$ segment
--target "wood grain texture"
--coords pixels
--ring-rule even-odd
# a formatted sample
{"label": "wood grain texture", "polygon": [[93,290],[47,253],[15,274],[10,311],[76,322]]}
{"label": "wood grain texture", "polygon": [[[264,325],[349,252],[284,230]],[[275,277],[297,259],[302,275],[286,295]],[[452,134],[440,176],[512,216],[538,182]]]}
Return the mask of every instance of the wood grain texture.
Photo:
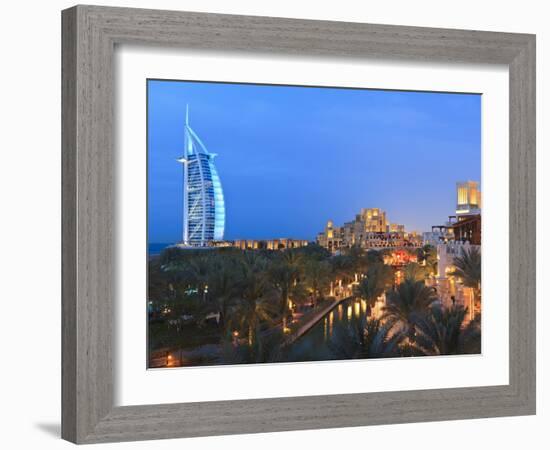
{"label": "wood grain texture", "polygon": [[[79,6],[63,11],[62,82],[63,256],[62,343],[63,349],[62,436],[71,442],[86,443],[339,427],[408,422],[531,414],[535,413],[535,39],[533,35],[381,25],[86,6]],[[115,257],[113,253],[115,192],[113,176],[116,157],[113,134],[113,54],[115,45],[124,43],[179,47],[204,51],[214,50],[338,58],[374,58],[497,64],[509,65],[510,75],[510,384],[504,386],[233,401],[113,407],[113,332]]]}
{"label": "wood grain texture", "polygon": [[76,90],[76,63],[77,59],[76,46],[76,10],[72,9],[62,15],[62,34],[64,38],[62,44],[62,178],[62,369],[62,435],[67,439],[76,441],[76,369],[77,353],[76,348],[77,337],[76,332],[76,309],[77,305],[76,276],[77,259],[76,254],[76,158],[76,103],[77,99]]}

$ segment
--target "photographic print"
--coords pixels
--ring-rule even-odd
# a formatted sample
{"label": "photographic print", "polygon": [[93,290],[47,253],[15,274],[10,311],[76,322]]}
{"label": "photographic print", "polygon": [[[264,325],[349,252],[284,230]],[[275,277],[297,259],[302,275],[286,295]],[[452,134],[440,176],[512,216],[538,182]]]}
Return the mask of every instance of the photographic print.
{"label": "photographic print", "polygon": [[156,368],[481,354],[481,276],[481,95],[476,94],[148,79],[147,84],[147,281],[148,368]]}

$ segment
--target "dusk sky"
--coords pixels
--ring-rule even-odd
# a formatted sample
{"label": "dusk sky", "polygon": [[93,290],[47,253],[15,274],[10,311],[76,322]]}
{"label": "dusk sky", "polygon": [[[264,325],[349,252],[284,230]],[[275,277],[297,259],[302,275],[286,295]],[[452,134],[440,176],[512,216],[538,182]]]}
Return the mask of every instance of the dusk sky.
{"label": "dusk sky", "polygon": [[191,126],[211,152],[219,154],[215,161],[223,188],[226,210],[225,239],[255,239],[287,237],[314,240],[330,218],[338,225],[353,219],[361,208],[378,207],[385,211],[390,222],[405,225],[407,230],[430,231],[432,225],[443,223],[454,212],[456,181],[481,180],[481,95],[324,88],[148,80],[148,243],[172,243],[182,240],[182,166],[175,161],[183,153],[185,110],[189,103]]}

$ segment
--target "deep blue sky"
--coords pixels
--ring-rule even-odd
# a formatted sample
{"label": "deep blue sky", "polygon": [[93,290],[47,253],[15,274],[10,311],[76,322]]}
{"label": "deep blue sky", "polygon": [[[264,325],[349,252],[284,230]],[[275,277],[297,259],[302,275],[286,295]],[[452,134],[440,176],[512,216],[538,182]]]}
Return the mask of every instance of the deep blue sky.
{"label": "deep blue sky", "polygon": [[408,230],[429,231],[432,225],[442,223],[455,208],[455,182],[463,180],[481,180],[481,96],[477,95],[235,84],[148,80],[148,242],[175,242],[181,240],[182,216],[182,168],[175,160],[182,154],[186,103],[190,109],[190,124],[211,152],[218,153],[216,161],[224,192],[226,205],[225,239],[286,237],[313,239],[330,218],[338,225],[352,219],[362,207],[379,207],[386,211],[390,221],[404,224]]}

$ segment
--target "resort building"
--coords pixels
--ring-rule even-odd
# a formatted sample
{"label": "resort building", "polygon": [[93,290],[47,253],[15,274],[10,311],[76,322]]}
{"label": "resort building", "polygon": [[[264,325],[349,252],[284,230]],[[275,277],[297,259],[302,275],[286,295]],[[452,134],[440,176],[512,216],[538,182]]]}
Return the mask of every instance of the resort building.
{"label": "resort building", "polygon": [[473,214],[471,215],[449,216],[448,221],[441,225],[434,225],[431,232],[423,233],[423,238],[424,244],[429,244],[434,245],[451,241],[456,241],[467,242],[473,245],[481,245],[481,214]]}
{"label": "resort building", "polygon": [[461,255],[463,251],[467,252],[472,248],[480,249],[481,243],[481,196],[477,182],[469,181],[457,183],[457,196],[456,215],[448,216],[448,220],[443,225],[434,225],[431,232],[423,234],[424,243],[432,245],[437,249],[437,273],[435,277],[430,279],[427,283],[436,289],[439,297],[444,306],[448,307],[455,303],[468,308],[470,320],[480,312],[480,302],[475,300],[474,289],[463,285],[462,281],[453,274],[455,268],[453,264],[455,258]]}
{"label": "resort building", "polygon": [[344,248],[349,248],[353,246],[359,246],[365,249],[379,249],[386,248],[420,246],[422,242],[421,238],[415,233],[406,233],[403,225],[393,224],[388,224],[385,212],[378,208],[363,208],[353,221],[344,223],[341,227],[336,227],[331,219],[328,221],[324,231],[318,234],[316,243],[334,253]]}
{"label": "resort building", "polygon": [[285,249],[298,248],[306,246],[310,243],[306,240],[302,240],[286,238],[279,238],[281,239],[259,240],[247,240],[223,241],[213,241],[210,246],[219,247],[236,247],[243,250],[252,249],[281,250]]}
{"label": "resort building", "polygon": [[442,242],[444,242],[449,238],[453,237],[453,233],[447,233],[445,226],[442,226],[443,230],[439,229],[439,226],[434,226],[430,232],[424,232],[422,235],[423,245],[430,245],[435,246]]}
{"label": "resort building", "polygon": [[405,226],[401,224],[399,224],[391,223],[390,225],[389,223],[388,229],[387,231],[395,233],[405,233]]}
{"label": "resort building", "polygon": [[234,246],[243,249],[256,249],[279,250],[293,248],[298,248],[303,247],[308,245],[308,240],[300,240],[285,238],[279,238],[281,239],[261,240],[238,240],[234,241]]}
{"label": "resort building", "polygon": [[424,243],[434,245],[445,242],[454,241],[468,242],[473,245],[481,245],[481,193],[478,187],[478,183],[474,181],[458,182],[456,194],[457,198],[456,215],[448,216],[448,220],[444,224],[432,226],[432,231],[423,234]]}
{"label": "resort building", "polygon": [[223,193],[221,183],[214,163],[215,153],[210,153],[189,124],[189,111],[187,107],[184,131],[184,154],[177,161],[181,163],[183,168],[183,225],[182,246],[204,247],[213,241],[223,240],[225,221],[225,209]]}
{"label": "resort building", "polygon": [[403,237],[407,244],[407,246],[410,246],[419,247],[423,245],[422,233],[415,231],[406,232],[408,231],[403,231]]}
{"label": "resort building", "polygon": [[476,214],[474,215],[464,215],[457,218],[459,219],[450,226],[453,233],[455,241],[468,242],[474,245],[481,245],[481,214]]}
{"label": "resort building", "polygon": [[363,231],[370,232],[384,232],[388,231],[388,224],[386,218],[386,213],[378,208],[363,208],[358,215],[356,215],[355,223],[359,223],[362,224]]}
{"label": "resort building", "polygon": [[473,288],[469,287],[463,285],[462,280],[453,275],[455,269],[453,262],[456,257],[460,256],[463,251],[467,252],[470,248],[475,247],[479,249],[479,245],[473,245],[468,242],[456,241],[449,241],[449,242],[437,244],[437,273],[435,278],[427,280],[427,284],[437,289],[440,300],[445,307],[449,307],[454,303],[468,308],[470,321],[480,310],[480,305],[474,302],[475,297]]}
{"label": "resort building", "polygon": [[481,204],[481,193],[478,187],[478,182],[472,181],[466,181],[456,183],[457,196],[456,215],[459,217],[465,215],[471,215],[480,214]]}
{"label": "resort building", "polygon": [[332,252],[338,251],[343,245],[344,240],[343,235],[343,227],[334,227],[334,224],[332,220],[329,220],[325,228],[324,232],[319,233],[316,240],[319,245],[327,249]]}
{"label": "resort building", "polygon": [[456,216],[449,216],[449,220],[441,225],[434,225],[431,232],[424,232],[422,236],[424,246],[425,245],[431,245],[435,246],[442,243],[454,240],[454,234],[452,230],[452,226],[453,224],[452,219],[455,218],[456,220]]}
{"label": "resort building", "polygon": [[418,259],[416,253],[401,249],[399,249],[394,251],[388,252],[383,255],[384,264],[389,265],[395,268],[401,268],[412,262],[417,262]]}

